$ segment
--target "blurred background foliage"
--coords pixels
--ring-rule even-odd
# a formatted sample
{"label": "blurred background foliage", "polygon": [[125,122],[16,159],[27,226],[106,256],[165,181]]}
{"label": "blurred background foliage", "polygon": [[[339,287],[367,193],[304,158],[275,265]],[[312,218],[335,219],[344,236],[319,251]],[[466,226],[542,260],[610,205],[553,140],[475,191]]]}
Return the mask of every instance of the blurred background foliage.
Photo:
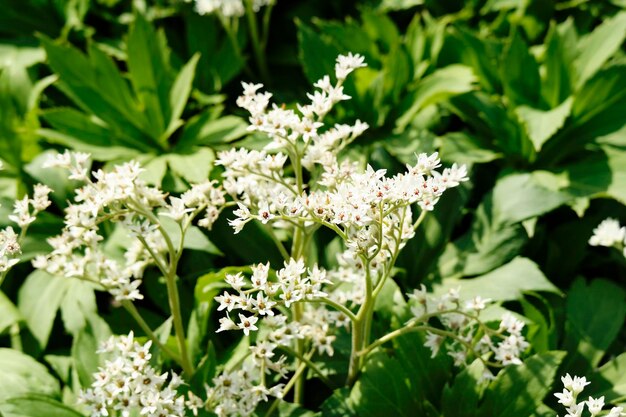
{"label": "blurred background foliage", "polygon": [[[50,150],[67,148],[91,153],[98,167],[136,158],[146,169],[143,179],[173,194],[185,190],[189,184],[220,176],[213,166],[216,151],[241,144],[261,148],[264,138],[246,133],[246,115],[234,105],[243,81],[265,83],[277,102],[289,105],[304,100],[311,83],[332,72],[336,55],[349,52],[364,54],[368,66],[345,83],[350,99],[331,116],[332,121],[365,120],[371,127],[348,151],[348,155],[395,174],[414,158],[414,153],[439,151],[445,164],[464,163],[470,167],[471,182],[442,199],[404,251],[388,298],[398,305],[381,305],[376,314],[381,332],[402,322],[404,293],[423,283],[437,291],[460,285],[467,293],[490,297],[525,318],[534,355],[524,366],[503,372],[484,393],[475,386],[481,371],[475,365],[457,374],[446,359],[430,360],[418,336],[399,338],[390,357],[383,352],[373,357],[353,391],[324,392],[307,400],[324,415],[384,416],[388,410],[377,405],[381,398],[392,398],[398,415],[489,416],[553,416],[554,399],[547,397],[553,377],[568,372],[591,377],[593,394],[617,403],[626,401],[625,258],[613,249],[588,247],[593,228],[606,216],[626,220],[626,0],[382,0],[378,1],[278,0],[272,11],[266,55],[269,71],[264,78],[256,65],[247,27],[241,24],[230,38],[215,16],[198,16],[192,4],[179,1],[73,0],[2,0],[0,19],[0,156],[5,166],[0,182],[3,213],[38,181],[53,187],[55,207],[35,224],[24,250],[25,260],[46,249],[45,238],[59,232],[72,187],[59,173],[43,171],[42,164]],[[27,261],[12,272],[0,291],[0,345],[14,348],[0,349],[0,369],[12,378],[0,382],[0,409],[4,416],[13,416],[21,395],[31,395],[29,417],[52,402],[69,404],[97,364],[90,349],[107,334],[134,328],[130,317],[88,286],[32,273]],[[218,364],[226,363],[246,341],[216,335],[212,301],[228,266],[270,261],[278,267],[281,258],[262,228],[249,227],[235,238],[223,217],[210,234],[192,233],[181,266],[181,288],[194,358],[207,364],[194,382],[202,386]],[[138,306],[152,324],[160,324],[168,315],[163,281],[144,279],[146,299]],[[326,266],[334,265],[339,243],[321,232],[313,256]],[[391,392],[385,374],[404,375],[405,386]],[[125,239],[112,230],[107,244],[113,254]],[[41,382],[34,388],[24,382],[27,374]],[[305,415],[284,407],[282,415]]]}

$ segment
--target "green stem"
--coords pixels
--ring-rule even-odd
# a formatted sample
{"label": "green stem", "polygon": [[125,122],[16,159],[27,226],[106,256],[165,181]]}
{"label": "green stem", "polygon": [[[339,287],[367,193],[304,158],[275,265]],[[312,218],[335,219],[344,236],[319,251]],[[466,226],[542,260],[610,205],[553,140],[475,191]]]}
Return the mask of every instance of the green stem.
{"label": "green stem", "polygon": [[[289,392],[300,378],[302,374],[306,368],[306,363],[301,362],[294,374],[290,380],[285,386],[282,393],[281,397],[284,398]],[[264,417],[270,417],[274,412],[278,406],[281,399],[277,398],[272,404],[266,413]],[[313,356],[314,350],[312,350],[304,357],[309,360]]]}
{"label": "green stem", "polygon": [[284,260],[287,261],[290,259],[290,256],[282,242],[280,241],[274,232],[271,226],[269,225],[263,225],[264,227],[275,244]]}
{"label": "green stem", "polygon": [[296,357],[307,365],[329,388],[333,388],[333,384],[311,360],[305,356],[299,354],[295,351],[287,346],[279,346],[279,348],[292,355]]}
{"label": "green stem", "polygon": [[180,248],[176,249],[171,238],[155,214],[147,210],[143,210],[139,204],[135,208],[136,212],[144,216],[157,226],[167,245],[169,256],[169,267],[165,272],[166,285],[169,305],[174,324],[175,334],[180,352],[181,364],[184,372],[190,377],[195,372],[187,349],[185,333],[180,304],[180,298],[176,281],[177,277],[176,273],[179,258],[182,253],[182,249],[184,241],[184,228],[179,224],[181,228],[181,233],[179,247]]}
{"label": "green stem", "polygon": [[[300,374],[296,379],[295,383],[294,396],[294,402],[297,404],[302,404],[304,395],[304,378]],[[298,359],[297,366],[306,365],[302,360],[304,349],[304,340],[300,339],[297,339],[295,352]],[[301,321],[303,313],[303,304],[299,303],[295,303],[293,306],[293,313],[294,321],[297,322]]]}
{"label": "green stem", "polygon": [[173,360],[181,365],[181,358],[177,355],[170,349],[166,346],[162,344],[156,335],[145,321],[133,303],[129,300],[123,300],[122,305],[138,324],[143,331],[153,342],[156,346]]}
{"label": "green stem", "polygon": [[250,70],[245,64],[245,57],[244,57],[235,33],[229,22],[224,16],[219,13],[216,13],[225,31],[233,49],[238,58],[244,63],[243,69],[247,76],[254,79],[254,74]]}
{"label": "green stem", "polygon": [[352,322],[356,322],[358,319],[356,315],[350,310],[346,307],[326,297],[321,297],[317,298],[304,300],[307,302],[312,303],[320,302],[318,303],[323,303],[341,312],[347,316]]}
{"label": "green stem", "polygon": [[261,77],[264,83],[268,84],[270,78],[266,60],[263,42],[260,38],[255,14],[253,9],[251,0],[245,0],[246,14],[250,35],[253,51],[257,65],[259,69]]}

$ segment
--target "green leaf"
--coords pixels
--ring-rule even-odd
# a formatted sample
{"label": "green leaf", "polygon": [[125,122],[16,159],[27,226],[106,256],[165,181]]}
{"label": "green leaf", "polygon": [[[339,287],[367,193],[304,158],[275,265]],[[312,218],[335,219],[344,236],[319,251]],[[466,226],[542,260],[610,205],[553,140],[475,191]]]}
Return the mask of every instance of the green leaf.
{"label": "green leaf", "polygon": [[195,54],[181,70],[175,80],[169,93],[169,97],[171,113],[169,123],[165,133],[166,138],[170,136],[179,124],[179,120],[183,113],[186,104],[192,89],[195,72],[200,56],[199,54]]}
{"label": "green leaf", "polygon": [[513,35],[509,45],[503,57],[503,61],[501,67],[501,76],[505,94],[511,102],[519,105],[524,104],[532,106],[538,104],[540,81],[538,64],[534,58],[530,53],[528,47],[523,40],[518,30]]}
{"label": "green leaf", "polygon": [[236,274],[240,272],[249,273],[251,272],[250,267],[237,267],[233,266],[231,267],[227,267],[215,272],[208,273],[198,278],[195,289],[195,298],[197,303],[207,302],[211,303],[214,301],[214,297],[218,295],[224,288],[231,288],[230,285],[225,282],[226,275],[231,274]]}
{"label": "green leaf", "polygon": [[495,150],[490,149],[490,144],[478,136],[468,134],[461,132],[451,132],[439,138],[440,144],[440,150],[441,158],[446,161],[452,163],[464,164],[485,163],[501,158],[503,155]]}
{"label": "green leaf", "polygon": [[215,154],[210,148],[196,148],[193,153],[187,154],[169,154],[167,157],[168,164],[172,171],[190,183],[200,183],[208,180],[210,171],[213,167],[213,163],[215,159]]}
{"label": "green leaf", "polygon": [[493,221],[497,224],[513,224],[551,211],[568,201],[570,197],[559,189],[563,182],[562,178],[557,177],[548,172],[540,171],[536,172],[511,174],[499,179],[493,189],[492,202],[492,209]]}
{"label": "green leaf", "polygon": [[334,391],[332,395],[325,400],[321,407],[323,416],[330,417],[344,417],[355,416],[356,414],[350,401],[350,388],[344,387]]}
{"label": "green leaf", "polygon": [[4,293],[0,291],[0,334],[2,334],[9,328],[14,324],[19,322],[21,319],[20,312],[11,301]]}
{"label": "green leaf", "polygon": [[110,146],[112,141],[115,143],[116,141],[112,133],[103,122],[94,116],[90,116],[72,108],[64,108],[60,107],[43,112],[41,117],[55,129],[88,145],[103,147]]}
{"label": "green leaf", "polygon": [[411,103],[409,108],[397,119],[396,124],[395,131],[399,132],[404,130],[411,122],[420,110],[429,105],[445,100],[451,96],[458,95],[474,90],[476,78],[470,67],[462,65],[454,64],[438,70],[437,71],[421,80],[414,91],[407,100]]}
{"label": "green leaf", "polygon": [[28,355],[12,349],[0,348],[0,369],[2,369],[2,378],[0,378],[0,400],[4,400],[22,395],[33,393],[56,397],[60,396],[60,391],[59,384],[55,378],[49,374],[45,366],[44,366]]}
{"label": "green leaf", "polygon": [[388,279],[384,284],[380,292],[375,301],[374,311],[388,319],[392,317],[403,317],[406,307],[406,301],[400,288],[392,279]]}
{"label": "green leaf", "polygon": [[378,7],[382,11],[391,11],[404,10],[420,5],[424,4],[424,0],[383,0]]}
{"label": "green leaf", "polygon": [[611,18],[606,20],[601,24],[591,33],[581,39],[578,48],[578,56],[575,65],[578,75],[576,84],[579,88],[585,84],[607,61],[611,57],[618,51],[626,36],[626,12],[621,12]]}
{"label": "green leaf", "polygon": [[434,295],[443,295],[451,288],[460,287],[461,296],[465,301],[479,296],[497,301],[507,301],[521,299],[525,292],[549,292],[561,295],[561,291],[548,280],[536,264],[527,258],[517,257],[507,264],[484,275],[470,279],[456,279],[452,278],[444,279],[442,284],[434,287]]}
{"label": "green leaf", "polygon": [[561,191],[575,197],[599,197],[608,196],[626,204],[626,152],[622,149],[606,145],[602,147],[600,151],[588,152],[576,162],[564,166],[555,172],[566,179],[562,186]]}
{"label": "green leaf", "polygon": [[[84,329],[88,322],[89,317],[97,314],[97,308],[94,290],[94,285],[88,282],[67,279],[70,283],[61,303],[60,307],[62,319],[66,330],[74,335]],[[66,279],[60,277],[52,278],[53,279]]]}
{"label": "green leaf", "polygon": [[597,374],[592,377],[592,382],[588,389],[590,393],[595,399],[605,395],[607,403],[626,397],[626,353],[623,353],[606,363],[600,368]]}
{"label": "green leaf", "polygon": [[484,400],[477,414],[481,416],[499,417],[522,416],[530,416],[541,405],[545,396],[550,392],[553,379],[561,361],[566,353],[554,351],[535,355],[525,360],[521,366],[509,366],[502,370],[491,384],[485,393]]}
{"label": "green leaf", "polygon": [[88,58],[75,48],[57,45],[43,36],[41,41],[47,53],[48,63],[54,72],[59,75],[58,87],[85,111],[95,115],[106,123],[115,133],[118,137],[123,138],[125,145],[143,150],[151,150],[150,139],[146,135],[148,128],[148,122],[144,114],[140,112],[127,82],[123,79],[114,62],[93,44],[89,46]]}
{"label": "green leaf", "polygon": [[75,334],[72,344],[71,351],[71,356],[72,364],[82,388],[90,387],[93,381],[93,374],[97,372],[100,361],[100,356],[97,352],[103,342],[107,340],[112,334],[111,330],[105,320],[95,313],[88,317],[88,324]]}
{"label": "green leaf", "polygon": [[381,417],[391,415],[401,417],[418,415],[422,407],[418,399],[410,389],[403,364],[395,358],[391,358],[381,352],[369,356],[359,379],[351,391],[350,399],[359,417]]}
{"label": "green leaf", "polygon": [[544,67],[545,71],[542,81],[541,92],[544,98],[552,109],[564,101],[570,96],[573,90],[573,81],[572,79],[575,75],[573,69],[573,62],[575,58],[576,44],[576,33],[574,28],[572,19],[569,19],[559,25],[552,24],[545,41]]}
{"label": "green leaf", "polygon": [[575,351],[588,361],[589,365],[594,368],[598,365],[605,352],[618,335],[623,326],[626,315],[626,293],[622,288],[611,282],[603,279],[594,279],[588,286],[583,280],[577,279],[568,293],[566,312],[568,323],[565,342],[571,351]]}
{"label": "green leaf", "polygon": [[571,111],[573,100],[571,97],[553,109],[548,111],[540,110],[526,106],[520,106],[516,108],[516,113],[524,125],[527,133],[533,144],[536,151],[540,151],[543,144],[559,130],[564,124]]}
{"label": "green leaf", "polygon": [[[246,62],[244,57],[233,46],[229,37],[225,35],[217,16],[213,15],[202,16],[196,13],[189,13],[185,15],[185,32],[189,53],[200,53],[200,58],[197,70],[196,81],[202,91],[215,92],[220,90],[233,78],[240,73]],[[236,40],[240,49],[245,49],[246,36],[237,36]]]}
{"label": "green leaf", "polygon": [[12,398],[0,403],[0,411],[3,417],[39,417],[43,416],[50,417],[84,417],[81,413],[53,399],[44,396],[32,395]]}
{"label": "green leaf", "polygon": [[28,276],[19,291],[18,298],[18,307],[29,328],[39,343],[41,347],[46,347],[57,312],[60,307],[67,292],[73,283],[69,278],[55,277],[41,270],[36,270]]}
{"label": "green leaf", "polygon": [[170,92],[173,80],[172,70],[169,61],[169,53],[163,33],[158,34],[151,25],[140,13],[136,13],[134,22],[131,27],[127,42],[127,58],[130,77],[141,108],[145,111],[150,133],[153,139],[160,139],[162,134],[165,130],[172,114],[170,104]]}
{"label": "green leaf", "polygon": [[201,229],[195,226],[191,226],[187,231],[185,236],[185,240],[183,246],[185,249],[189,249],[201,251],[211,254],[216,255],[223,255],[219,248],[214,245],[202,231]]}
{"label": "green leaf", "polygon": [[247,134],[248,123],[243,119],[239,117],[230,115],[215,119],[212,112],[206,111],[190,119],[185,126],[180,139],[176,146],[180,150],[190,149],[194,146],[201,145],[215,145],[229,142],[238,139]]}
{"label": "green leaf", "polygon": [[439,402],[443,389],[451,374],[452,362],[449,357],[443,355],[432,357],[432,351],[424,345],[425,341],[424,335],[419,333],[409,333],[395,339],[393,344],[394,346],[394,354],[403,368],[403,375],[406,381],[408,381],[412,394],[413,398],[420,398],[425,405],[429,402],[435,404]]}
{"label": "green leaf", "polygon": [[332,64],[340,52],[338,48],[329,40],[323,39],[309,26],[298,20],[296,22],[298,30],[299,58],[306,76],[310,83],[315,82],[323,76],[334,72],[334,68]]}
{"label": "green leaf", "polygon": [[499,74],[500,70],[499,64],[503,46],[501,41],[478,36],[473,32],[457,27],[453,27],[446,38],[445,49],[441,56],[450,58],[446,61],[452,63],[456,62],[464,64],[471,68],[478,78],[477,80],[487,93],[500,92],[502,80]]}
{"label": "green leaf", "polygon": [[481,384],[482,378],[485,368],[480,360],[475,360],[473,363],[464,369],[457,375],[452,384],[447,384],[442,393],[442,415],[445,417],[456,417],[460,416],[467,417],[475,417],[478,410],[479,401],[483,391]]}

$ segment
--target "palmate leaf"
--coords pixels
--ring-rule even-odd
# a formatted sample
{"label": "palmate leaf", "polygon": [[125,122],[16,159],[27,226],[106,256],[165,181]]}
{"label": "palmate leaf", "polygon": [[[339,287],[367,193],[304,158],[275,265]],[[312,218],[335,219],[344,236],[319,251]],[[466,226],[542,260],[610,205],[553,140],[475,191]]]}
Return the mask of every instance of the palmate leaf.
{"label": "palmate leaf", "polygon": [[519,31],[516,31],[503,55],[500,75],[503,83],[504,93],[512,103],[517,104],[537,105],[539,100],[539,88],[540,82],[539,71],[539,67],[536,61],[529,51],[528,47],[522,39]]}
{"label": "palmate leaf", "polygon": [[146,152],[158,153],[170,147],[167,143],[172,134],[183,124],[180,119],[190,94],[199,56],[195,54],[178,73],[171,66],[169,49],[163,32],[158,32],[138,13],[131,27],[126,46],[129,83],[113,61],[94,43],[89,44],[87,56],[74,48],[58,45],[43,36],[41,40],[47,54],[49,65],[59,77],[58,87],[80,107],[84,114],[75,110],[57,109],[48,112],[44,116],[60,134],[44,129],[41,133],[53,142],[68,145],[75,139],[91,146],[99,146],[107,139],[114,145]]}
{"label": "palmate leaf", "polygon": [[18,296],[18,307],[21,314],[33,335],[42,348],[47,345],[57,313],[60,309],[65,328],[71,333],[75,333],[82,329],[88,322],[88,317],[96,313],[96,302],[92,286],[83,282],[62,277],[55,277],[45,272],[37,270],[29,275],[20,289]]}
{"label": "palmate leaf", "polygon": [[545,71],[542,80],[541,91],[543,98],[551,108],[555,108],[573,93],[573,82],[572,78],[575,76],[573,65],[576,53],[577,35],[573,24],[573,20],[569,19],[559,25],[552,24],[546,37],[545,44],[546,52],[545,50],[543,66]]}
{"label": "palmate leaf", "polygon": [[59,87],[84,111],[97,116],[123,140],[123,144],[145,151],[151,149],[150,143],[157,145],[149,135],[148,121],[145,116],[140,110],[128,84],[122,77],[112,60],[94,45],[90,45],[88,57],[84,55],[74,48],[57,45],[50,40],[42,37],[41,41],[47,53],[48,63],[55,73],[59,75]]}
{"label": "palmate leaf", "polygon": [[127,51],[127,59],[129,74],[135,94],[138,99],[140,107],[144,110],[152,138],[158,138],[165,130],[171,114],[169,100],[169,94],[175,76],[169,63],[170,58],[164,33],[162,32],[157,33],[141,14],[136,14],[134,22],[131,27],[126,45]]}

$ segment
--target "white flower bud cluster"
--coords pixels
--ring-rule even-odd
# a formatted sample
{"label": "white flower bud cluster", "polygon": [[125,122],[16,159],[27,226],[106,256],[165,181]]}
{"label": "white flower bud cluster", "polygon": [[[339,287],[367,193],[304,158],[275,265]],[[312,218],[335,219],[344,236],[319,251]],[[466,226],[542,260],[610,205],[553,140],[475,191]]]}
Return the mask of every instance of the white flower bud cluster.
{"label": "white flower bud cluster", "polygon": [[[233,17],[242,17],[245,13],[245,7],[244,0],[195,0],[195,8],[197,13],[201,15],[205,15],[214,13],[218,13],[223,16],[228,18]],[[273,0],[252,0],[252,7],[254,12],[258,12],[262,7],[267,6],[273,2]]]}
{"label": "white flower bud cluster", "polygon": [[608,218],[604,220],[594,229],[593,234],[589,240],[589,244],[592,246],[596,246],[615,247],[622,250],[625,257],[626,257],[626,226],[621,226],[618,220],[612,218]]}
{"label": "white flower bud cluster", "polygon": [[[433,358],[445,343],[447,352],[454,360],[455,365],[459,366],[465,364],[471,356],[480,358],[486,365],[498,367],[521,364],[520,355],[530,346],[522,334],[524,323],[508,312],[504,314],[497,329],[490,328],[480,320],[479,314],[492,301],[477,296],[463,305],[461,303],[458,289],[453,289],[439,298],[430,297],[426,292],[426,288],[422,285],[420,289],[416,289],[409,297],[411,301],[411,312],[416,317],[409,322],[416,324],[427,324],[429,320],[436,317],[444,327],[440,329],[434,328],[427,332],[426,346],[431,349]],[[488,379],[494,376],[487,370],[483,377]]]}
{"label": "white flower bud cluster", "polygon": [[[564,387],[562,393],[553,394],[558,398],[558,402],[566,408],[567,413],[564,417],[582,417],[586,405],[591,417],[596,417],[601,413],[605,403],[604,396],[597,398],[590,397],[587,401],[577,402],[577,397],[589,383],[585,377],[580,377],[574,376],[573,378],[567,373],[561,380]],[[609,417],[618,417],[626,415],[623,411],[623,407],[614,407],[604,416]]]}
{"label": "white flower bud cluster", "polygon": [[150,341],[143,345],[134,340],[133,331],[128,336],[112,337],[104,344],[98,352],[112,356],[93,376],[94,380],[90,388],[80,392],[78,399],[85,407],[91,417],[103,417],[113,415],[127,416],[138,415],[149,417],[184,416],[186,410],[190,410],[196,414],[198,408],[204,406],[204,402],[190,393],[189,400],[185,402],[185,397],[177,394],[177,388],[184,382],[173,372],[168,380],[168,373],[159,374],[150,364],[151,355],[150,350],[151,345]]}
{"label": "white flower bud cluster", "polygon": [[[256,324],[260,317],[275,316],[274,308],[281,306],[289,307],[294,303],[305,300],[312,300],[318,297],[326,297],[326,293],[322,291],[322,286],[331,282],[326,277],[326,272],[316,266],[307,270],[302,260],[291,259],[286,261],[284,267],[276,272],[276,282],[269,280],[269,264],[259,264],[252,267],[252,274],[249,285],[242,273],[226,275],[226,281],[238,294],[233,294],[225,292],[215,298],[220,304],[217,311],[226,310],[226,317],[221,318],[218,332],[226,330],[242,330],[246,336],[252,331],[259,330]],[[238,320],[233,320],[229,315],[234,310],[240,310],[249,314],[238,313]]]}

